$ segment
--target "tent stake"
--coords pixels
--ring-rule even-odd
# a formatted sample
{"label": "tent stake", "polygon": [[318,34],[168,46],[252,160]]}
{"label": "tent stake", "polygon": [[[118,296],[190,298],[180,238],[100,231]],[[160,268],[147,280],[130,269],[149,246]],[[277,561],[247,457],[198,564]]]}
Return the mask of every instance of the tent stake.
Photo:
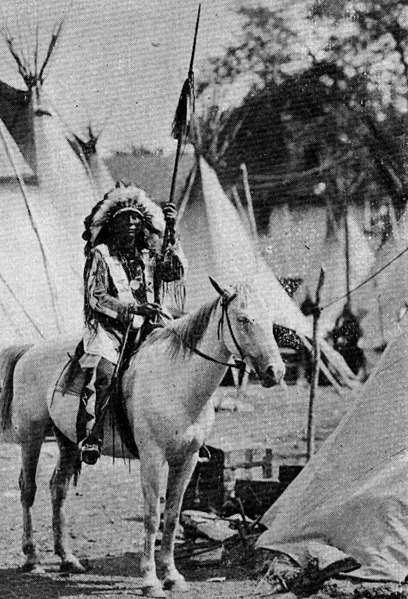
{"label": "tent stake", "polygon": [[320,366],[320,345],[318,337],[318,333],[320,313],[320,294],[324,281],[324,269],[321,267],[316,293],[315,304],[313,310],[313,361],[311,382],[309,403],[308,416],[307,439],[307,460],[308,462],[315,452],[315,431],[314,408],[314,404],[318,386]]}

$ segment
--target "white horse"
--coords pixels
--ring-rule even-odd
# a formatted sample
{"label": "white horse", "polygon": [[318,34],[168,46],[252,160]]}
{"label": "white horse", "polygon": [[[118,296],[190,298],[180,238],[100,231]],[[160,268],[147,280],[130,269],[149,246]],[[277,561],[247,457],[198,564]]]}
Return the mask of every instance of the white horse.
{"label": "white horse", "polygon": [[[268,387],[283,381],[285,368],[273,335],[273,317],[260,295],[249,285],[241,282],[226,292],[212,281],[220,296],[206,303],[195,312],[154,331],[131,359],[121,383],[124,405],[139,452],[144,503],[145,542],[141,565],[144,595],[155,597],[165,597],[163,589],[186,590],[187,585],[174,563],[174,541],[183,495],[198,459],[198,451],[208,435],[214,420],[214,409],[211,397],[225,374],[228,363],[233,356],[246,361],[256,372],[263,386]],[[0,405],[4,436],[20,443],[22,451],[22,467],[19,481],[23,511],[23,552],[26,557],[24,569],[38,572],[41,568],[34,542],[31,512],[36,490],[35,477],[40,451],[47,429],[53,424],[47,406],[47,396],[64,364],[72,344],[60,341],[45,341],[30,348],[9,348],[0,354],[0,367],[3,383]],[[69,483],[73,475],[78,475],[81,466],[78,446],[56,430],[60,455],[50,482],[53,516],[54,551],[62,559],[61,568],[73,572],[83,572],[84,568],[69,548],[64,509]],[[169,466],[161,554],[164,571],[164,586],[157,578],[155,561],[155,540],[159,525],[159,483],[164,462]]]}

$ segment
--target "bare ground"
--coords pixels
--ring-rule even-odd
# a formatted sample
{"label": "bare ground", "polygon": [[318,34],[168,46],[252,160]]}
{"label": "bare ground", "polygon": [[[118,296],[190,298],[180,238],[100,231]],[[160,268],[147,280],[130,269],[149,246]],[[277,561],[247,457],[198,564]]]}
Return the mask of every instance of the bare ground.
{"label": "bare ground", "polygon": [[[130,467],[122,461],[103,458],[93,467],[84,467],[77,487],[71,490],[67,507],[70,537],[76,554],[90,566],[86,575],[64,575],[59,572],[59,561],[52,552],[51,511],[48,484],[55,463],[56,447],[54,442],[47,442],[43,448],[38,476],[38,491],[33,513],[38,548],[42,555],[46,573],[42,575],[23,574],[18,570],[23,560],[21,552],[21,511],[18,488],[19,448],[14,445],[0,445],[0,467],[1,477],[0,500],[0,599],[69,599],[116,599],[141,595],[141,582],[139,566],[142,543],[142,505],[138,465],[135,461]],[[281,389],[265,390],[252,384],[248,390],[247,400],[255,407],[254,411],[241,413],[219,412],[210,443],[224,449],[262,445],[280,453],[302,454],[305,450],[305,431],[307,408],[307,388],[289,387],[287,393]],[[274,596],[277,589],[265,575],[268,565],[265,554],[255,554],[249,549],[246,554],[240,544],[227,551],[221,567],[191,567],[187,558],[178,559],[179,567],[191,584],[190,598],[229,599]],[[365,597],[385,597],[395,599],[408,596],[404,586],[358,584],[345,580],[329,580],[319,591],[308,595],[317,599],[357,599]],[[317,404],[317,439],[322,440],[332,431],[351,402],[350,396],[340,397],[327,388],[320,388]],[[228,398],[234,393],[228,388],[221,388],[218,392],[219,396]],[[276,597],[295,597],[290,592]]]}

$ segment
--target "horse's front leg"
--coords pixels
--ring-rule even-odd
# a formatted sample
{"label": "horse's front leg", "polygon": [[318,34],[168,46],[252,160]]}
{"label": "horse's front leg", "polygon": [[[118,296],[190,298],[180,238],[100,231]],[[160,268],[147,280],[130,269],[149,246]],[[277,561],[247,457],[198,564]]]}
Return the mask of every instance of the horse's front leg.
{"label": "horse's front leg", "polygon": [[76,472],[78,475],[80,468],[80,458],[77,446],[70,441],[58,435],[58,442],[60,454],[58,462],[50,481],[50,486],[52,503],[54,544],[55,553],[61,558],[61,570],[66,572],[79,573],[85,572],[87,570],[73,554],[70,549],[69,545],[64,507],[71,478]]}
{"label": "horse's front leg", "polygon": [[178,525],[182,501],[185,491],[190,480],[198,459],[198,451],[190,456],[181,464],[175,464],[169,465],[166,502],[164,517],[164,527],[161,548],[161,561],[164,567],[164,587],[175,591],[184,592],[188,590],[188,586],[184,578],[175,567],[174,556],[175,538]]}
{"label": "horse's front leg", "polygon": [[140,453],[140,458],[141,478],[144,501],[144,532],[145,534],[143,556],[141,561],[142,579],[142,588],[144,596],[155,597],[166,597],[161,583],[157,576],[155,560],[155,543],[160,521],[160,484],[161,474],[164,462],[162,455],[154,448],[149,447]]}

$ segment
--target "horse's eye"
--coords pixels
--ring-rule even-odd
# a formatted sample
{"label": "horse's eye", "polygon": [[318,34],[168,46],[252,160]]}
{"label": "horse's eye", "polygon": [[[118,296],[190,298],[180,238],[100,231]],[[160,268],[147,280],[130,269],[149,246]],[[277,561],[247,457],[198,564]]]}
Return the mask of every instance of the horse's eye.
{"label": "horse's eye", "polygon": [[250,325],[252,321],[251,320],[251,319],[246,316],[239,316],[237,319],[238,323],[244,325]]}

